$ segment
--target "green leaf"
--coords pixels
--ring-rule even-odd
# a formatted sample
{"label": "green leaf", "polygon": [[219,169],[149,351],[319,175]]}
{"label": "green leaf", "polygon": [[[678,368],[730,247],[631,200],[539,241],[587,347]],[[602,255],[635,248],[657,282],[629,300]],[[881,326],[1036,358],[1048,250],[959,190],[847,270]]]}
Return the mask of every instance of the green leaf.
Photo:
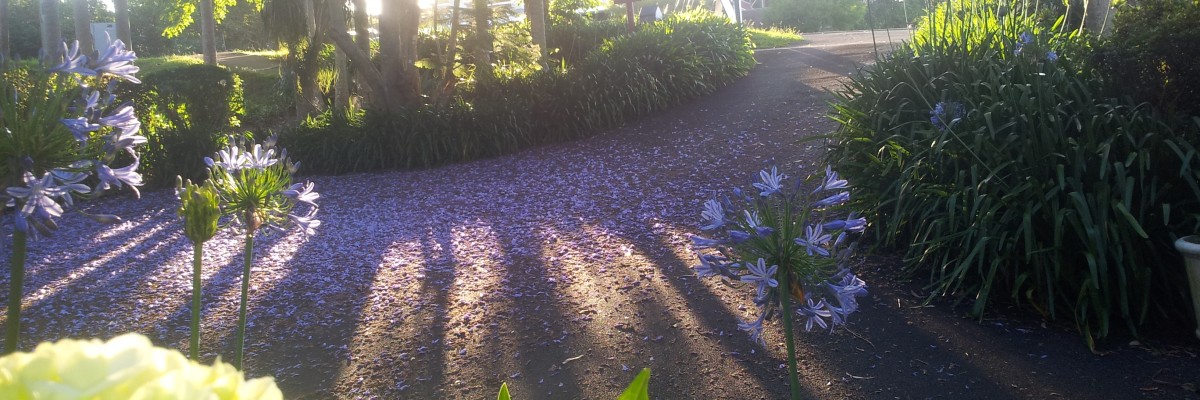
{"label": "green leaf", "polygon": [[650,377],[650,368],[644,368],[617,399],[618,400],[649,400],[648,389],[648,385]]}
{"label": "green leaf", "polygon": [[497,400],[511,400],[511,399],[506,383],[502,383],[498,396]]}

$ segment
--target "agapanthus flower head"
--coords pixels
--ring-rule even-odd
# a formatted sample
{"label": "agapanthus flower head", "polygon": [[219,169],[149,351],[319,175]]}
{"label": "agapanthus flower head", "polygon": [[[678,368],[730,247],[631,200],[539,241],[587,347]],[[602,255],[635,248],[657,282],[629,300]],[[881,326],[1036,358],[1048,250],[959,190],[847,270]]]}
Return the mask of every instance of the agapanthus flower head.
{"label": "agapanthus flower head", "polygon": [[961,103],[955,102],[938,102],[930,112],[930,120],[933,126],[939,130],[944,131],[955,125],[965,117],[966,111],[965,107]]}
{"label": "agapanthus flower head", "polygon": [[[698,276],[719,276],[753,287],[753,302],[759,309],[758,321],[740,323],[739,328],[750,333],[752,340],[762,343],[763,321],[786,303],[783,298],[795,298],[799,301],[788,305],[792,309],[779,311],[799,314],[808,329],[815,327],[830,328],[843,324],[849,314],[858,309],[855,297],[865,295],[865,284],[856,278],[847,278],[849,259],[853,244],[847,242],[848,233],[863,232],[867,221],[853,213],[838,217],[838,208],[832,207],[849,201],[850,184],[829,167],[814,191],[801,190],[801,185],[782,186],[784,175],[774,167],[759,173],[752,185],[761,192],[758,197],[742,196],[740,191],[733,191],[736,201],[721,203],[722,225],[715,225],[709,214],[703,214],[706,228],[718,236],[722,231],[728,236],[692,237],[694,247],[699,254],[700,265],[695,267]],[[714,204],[705,204],[705,211],[716,209]],[[740,213],[742,218],[727,218]]]}
{"label": "agapanthus flower head", "polygon": [[1029,32],[1023,32],[1018,35],[1018,40],[1015,45],[1014,55],[1019,55],[1023,52],[1024,48],[1034,42],[1034,36]]}
{"label": "agapanthus flower head", "polygon": [[[51,218],[60,216],[63,210],[59,204],[74,206],[74,196],[90,197],[98,195],[107,189],[129,187],[137,195],[137,186],[142,185],[142,176],[136,171],[139,164],[135,147],[147,142],[145,137],[138,135],[141,126],[131,102],[112,107],[115,97],[109,76],[97,72],[95,67],[104,64],[102,59],[91,60],[80,51],[78,41],[68,46],[64,43],[62,49],[62,62],[49,69],[45,82],[48,89],[43,97],[66,104],[66,114],[56,119],[71,136],[66,142],[54,135],[65,130],[58,127],[47,127],[37,132],[40,143],[60,143],[69,156],[51,154],[39,149],[22,149],[26,141],[11,133],[0,140],[14,140],[10,145],[20,154],[29,154],[13,173],[24,175],[23,184],[5,190],[24,211],[16,222],[19,226],[30,227],[29,223],[40,231],[53,230],[55,226]],[[129,66],[137,57],[109,48],[105,54],[120,54],[117,61]],[[132,162],[124,167],[117,167],[118,153],[130,154]],[[119,220],[114,216],[87,215],[98,221]],[[95,191],[86,183],[93,174],[97,177]],[[12,119],[41,118],[17,114],[6,116]],[[103,146],[92,146],[92,138],[103,138]],[[36,174],[42,178],[28,179]],[[44,148],[56,147],[40,145]]]}
{"label": "agapanthus flower head", "polygon": [[1051,50],[1046,53],[1046,59],[1051,62],[1056,62],[1059,57],[1056,51],[1052,50]]}
{"label": "agapanthus flower head", "polygon": [[[233,223],[249,235],[264,226],[276,231],[281,231],[294,227],[306,235],[314,234],[321,222],[314,217],[318,208],[316,201],[319,197],[311,182],[292,184],[293,164],[277,156],[276,148],[259,144],[248,146],[234,144],[217,152],[217,160],[205,157],[205,162],[209,165],[210,179],[221,200],[223,212],[232,218]],[[284,156],[286,152],[278,151],[279,156]]]}

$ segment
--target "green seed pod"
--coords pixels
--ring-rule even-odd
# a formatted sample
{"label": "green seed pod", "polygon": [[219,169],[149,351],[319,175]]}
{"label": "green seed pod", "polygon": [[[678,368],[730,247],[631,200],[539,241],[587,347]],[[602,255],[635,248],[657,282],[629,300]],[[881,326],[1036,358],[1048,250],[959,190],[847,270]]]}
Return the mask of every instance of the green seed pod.
{"label": "green seed pod", "polygon": [[216,233],[221,213],[217,191],[207,182],[202,185],[193,185],[190,180],[185,183],[180,184],[178,192],[181,204],[178,214],[184,218],[185,236],[195,244],[199,244],[210,240]]}

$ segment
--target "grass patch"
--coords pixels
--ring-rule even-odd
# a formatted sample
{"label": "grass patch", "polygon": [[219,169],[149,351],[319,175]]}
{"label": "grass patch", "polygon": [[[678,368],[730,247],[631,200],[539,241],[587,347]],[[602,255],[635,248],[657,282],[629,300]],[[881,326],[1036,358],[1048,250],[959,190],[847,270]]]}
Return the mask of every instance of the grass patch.
{"label": "grass patch", "polygon": [[135,64],[140,68],[138,75],[143,76],[147,74],[163,70],[179,68],[188,65],[203,64],[203,59],[183,55],[170,55],[172,56],[150,57],[139,57]]}
{"label": "grass patch", "polygon": [[802,35],[793,28],[783,27],[768,27],[764,28],[748,27],[747,29],[754,47],[758,49],[783,47],[789,45],[794,44],[803,40]]}

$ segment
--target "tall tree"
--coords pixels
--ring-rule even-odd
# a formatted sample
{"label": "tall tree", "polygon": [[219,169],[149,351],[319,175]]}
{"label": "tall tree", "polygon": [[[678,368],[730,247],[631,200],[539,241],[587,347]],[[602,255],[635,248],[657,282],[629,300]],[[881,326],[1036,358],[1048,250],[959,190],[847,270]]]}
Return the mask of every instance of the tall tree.
{"label": "tall tree", "polygon": [[39,4],[40,8],[40,24],[41,42],[43,62],[49,65],[57,63],[60,59],[60,47],[62,43],[60,24],[60,19],[58,9],[58,0],[40,0]]}
{"label": "tall tree", "polygon": [[384,82],[394,101],[407,105],[415,105],[419,100],[418,74],[415,66],[417,33],[420,11],[416,0],[399,0],[383,3],[379,17],[380,51],[379,55]]}
{"label": "tall tree", "polygon": [[201,44],[204,63],[208,65],[217,65],[215,40],[216,41],[215,29],[216,21],[214,14],[215,8],[213,0],[200,0],[199,4],[201,21],[200,20],[201,36]]}
{"label": "tall tree", "polygon": [[9,33],[9,21],[8,0],[0,0],[0,66],[10,58]]}
{"label": "tall tree", "polygon": [[525,0],[525,7],[526,17],[530,22],[531,35],[533,43],[539,47],[539,63],[543,62],[547,51],[546,24],[545,13],[546,15],[545,4],[545,0]]}
{"label": "tall tree", "polygon": [[128,0],[113,0],[117,37],[125,44],[127,49],[133,49],[132,35],[130,27],[130,17]]}
{"label": "tall tree", "polygon": [[485,78],[490,78],[492,74],[491,62],[490,58],[493,50],[493,40],[490,29],[491,11],[488,0],[473,0],[473,11],[476,29],[475,36],[475,44],[474,48],[476,69],[475,74],[477,80]]}
{"label": "tall tree", "polygon": [[91,33],[91,25],[92,17],[87,0],[73,0],[73,15],[75,31],[75,38],[79,43],[79,50],[84,54],[91,54],[94,48],[94,40]]}

